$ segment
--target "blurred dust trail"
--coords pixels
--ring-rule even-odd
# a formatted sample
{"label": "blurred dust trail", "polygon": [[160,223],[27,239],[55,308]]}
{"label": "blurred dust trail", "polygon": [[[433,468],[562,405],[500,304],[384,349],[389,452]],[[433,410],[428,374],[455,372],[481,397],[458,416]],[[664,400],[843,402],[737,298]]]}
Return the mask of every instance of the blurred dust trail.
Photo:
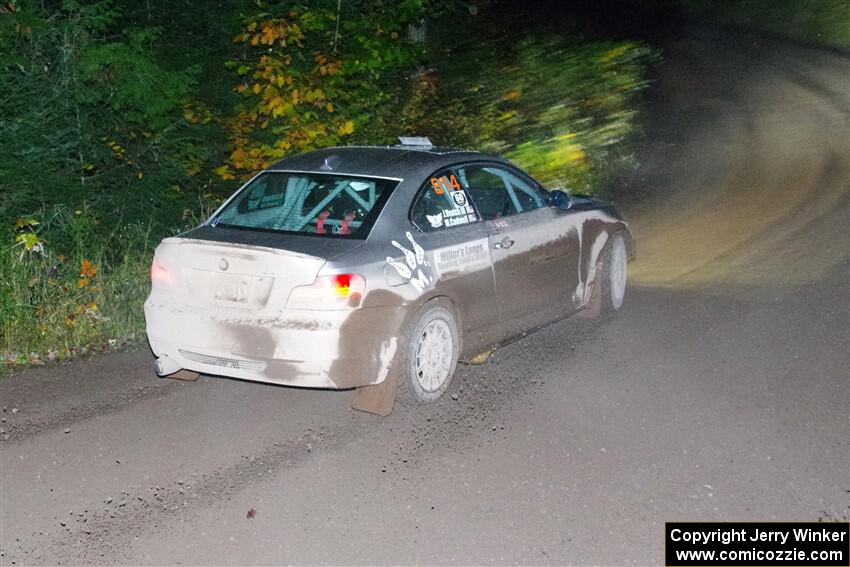
{"label": "blurred dust trail", "polygon": [[849,258],[848,208],[850,193],[850,58],[834,53],[759,41],[719,32],[700,32],[711,37],[670,45],[668,59],[660,71],[658,90],[666,96],[658,102],[660,132],[644,159],[655,176],[651,198],[627,211],[638,241],[638,259],[631,272],[633,281],[641,285],[709,290],[725,294],[753,297],[782,295],[826,275]]}

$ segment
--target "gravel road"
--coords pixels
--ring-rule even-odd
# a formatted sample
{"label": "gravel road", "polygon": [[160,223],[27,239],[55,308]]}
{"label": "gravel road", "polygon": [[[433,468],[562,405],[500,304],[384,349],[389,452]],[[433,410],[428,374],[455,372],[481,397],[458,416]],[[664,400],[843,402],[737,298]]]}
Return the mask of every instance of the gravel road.
{"label": "gravel road", "polygon": [[850,290],[848,279],[850,180],[849,56],[713,31],[694,31],[689,37],[670,41],[652,91],[654,122],[647,135],[640,176],[630,181],[638,197],[624,204],[637,236],[638,257],[623,311],[602,321],[562,321],[500,350],[481,366],[461,366],[448,396],[427,407],[400,406],[386,419],[348,410],[351,393],[302,390],[209,377],[190,383],[156,379],[146,347],[28,371],[1,380],[0,507],[0,562],[4,564],[244,564],[265,563],[402,564],[661,564],[665,520],[847,520],[850,512]]}

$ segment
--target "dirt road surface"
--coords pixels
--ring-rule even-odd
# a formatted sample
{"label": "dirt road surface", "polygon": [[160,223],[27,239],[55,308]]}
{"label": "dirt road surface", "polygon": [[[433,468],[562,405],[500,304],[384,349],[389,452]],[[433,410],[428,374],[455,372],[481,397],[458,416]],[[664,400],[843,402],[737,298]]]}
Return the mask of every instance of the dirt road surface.
{"label": "dirt road surface", "polygon": [[4,441],[0,445],[0,563],[252,564],[257,563],[411,564],[661,564],[665,520],[847,520],[850,483],[850,291],[848,287],[850,142],[847,56],[717,32],[697,31],[668,45],[653,91],[654,124],[647,134],[641,177],[633,182],[639,198],[624,206],[637,236],[638,256],[624,310],[598,322],[563,321],[498,351],[482,366],[461,366],[448,396],[425,408],[401,406],[387,419],[348,410],[351,393],[298,390],[208,377],[192,384],[156,379],[146,348],[25,372],[0,381]]}

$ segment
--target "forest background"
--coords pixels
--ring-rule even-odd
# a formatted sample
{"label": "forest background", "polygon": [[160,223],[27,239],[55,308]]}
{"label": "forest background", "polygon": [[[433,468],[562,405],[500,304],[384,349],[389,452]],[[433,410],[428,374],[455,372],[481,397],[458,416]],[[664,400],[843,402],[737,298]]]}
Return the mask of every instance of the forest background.
{"label": "forest background", "polygon": [[[642,131],[642,95],[662,52],[620,28],[613,33],[582,27],[590,3],[517,3],[493,0],[216,0],[62,1],[4,0],[0,5],[0,359],[6,368],[48,362],[144,339],[142,305],[149,289],[148,270],[158,240],[197,225],[248,176],[285,156],[329,145],[392,144],[399,135],[426,135],[436,143],[503,154],[552,188],[610,196],[620,174],[637,167],[635,148]],[[792,11],[799,21],[790,35],[846,49],[850,7],[833,1],[775,2],[766,19],[762,3],[741,0],[713,8],[704,2],[659,0],[640,7],[642,18],[684,13],[775,31]],[[640,3],[626,2],[627,15]]]}

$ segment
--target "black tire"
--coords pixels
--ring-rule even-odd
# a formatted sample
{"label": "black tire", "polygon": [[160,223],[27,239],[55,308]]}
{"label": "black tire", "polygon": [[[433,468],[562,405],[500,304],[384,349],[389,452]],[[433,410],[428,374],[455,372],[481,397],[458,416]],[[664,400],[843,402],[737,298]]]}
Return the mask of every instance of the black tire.
{"label": "black tire", "polygon": [[[597,263],[597,270],[593,286],[591,298],[583,313],[586,318],[594,318],[617,311],[622,307],[625,293],[627,277],[627,252],[624,237],[618,233],[611,238],[604,248]],[[613,266],[615,262],[620,263],[619,267]]]}
{"label": "black tire", "polygon": [[400,370],[399,396],[403,399],[419,403],[428,403],[437,400],[448,388],[455,372],[460,351],[460,340],[456,320],[450,307],[439,300],[432,300],[423,306],[408,326],[402,341],[402,356]]}

